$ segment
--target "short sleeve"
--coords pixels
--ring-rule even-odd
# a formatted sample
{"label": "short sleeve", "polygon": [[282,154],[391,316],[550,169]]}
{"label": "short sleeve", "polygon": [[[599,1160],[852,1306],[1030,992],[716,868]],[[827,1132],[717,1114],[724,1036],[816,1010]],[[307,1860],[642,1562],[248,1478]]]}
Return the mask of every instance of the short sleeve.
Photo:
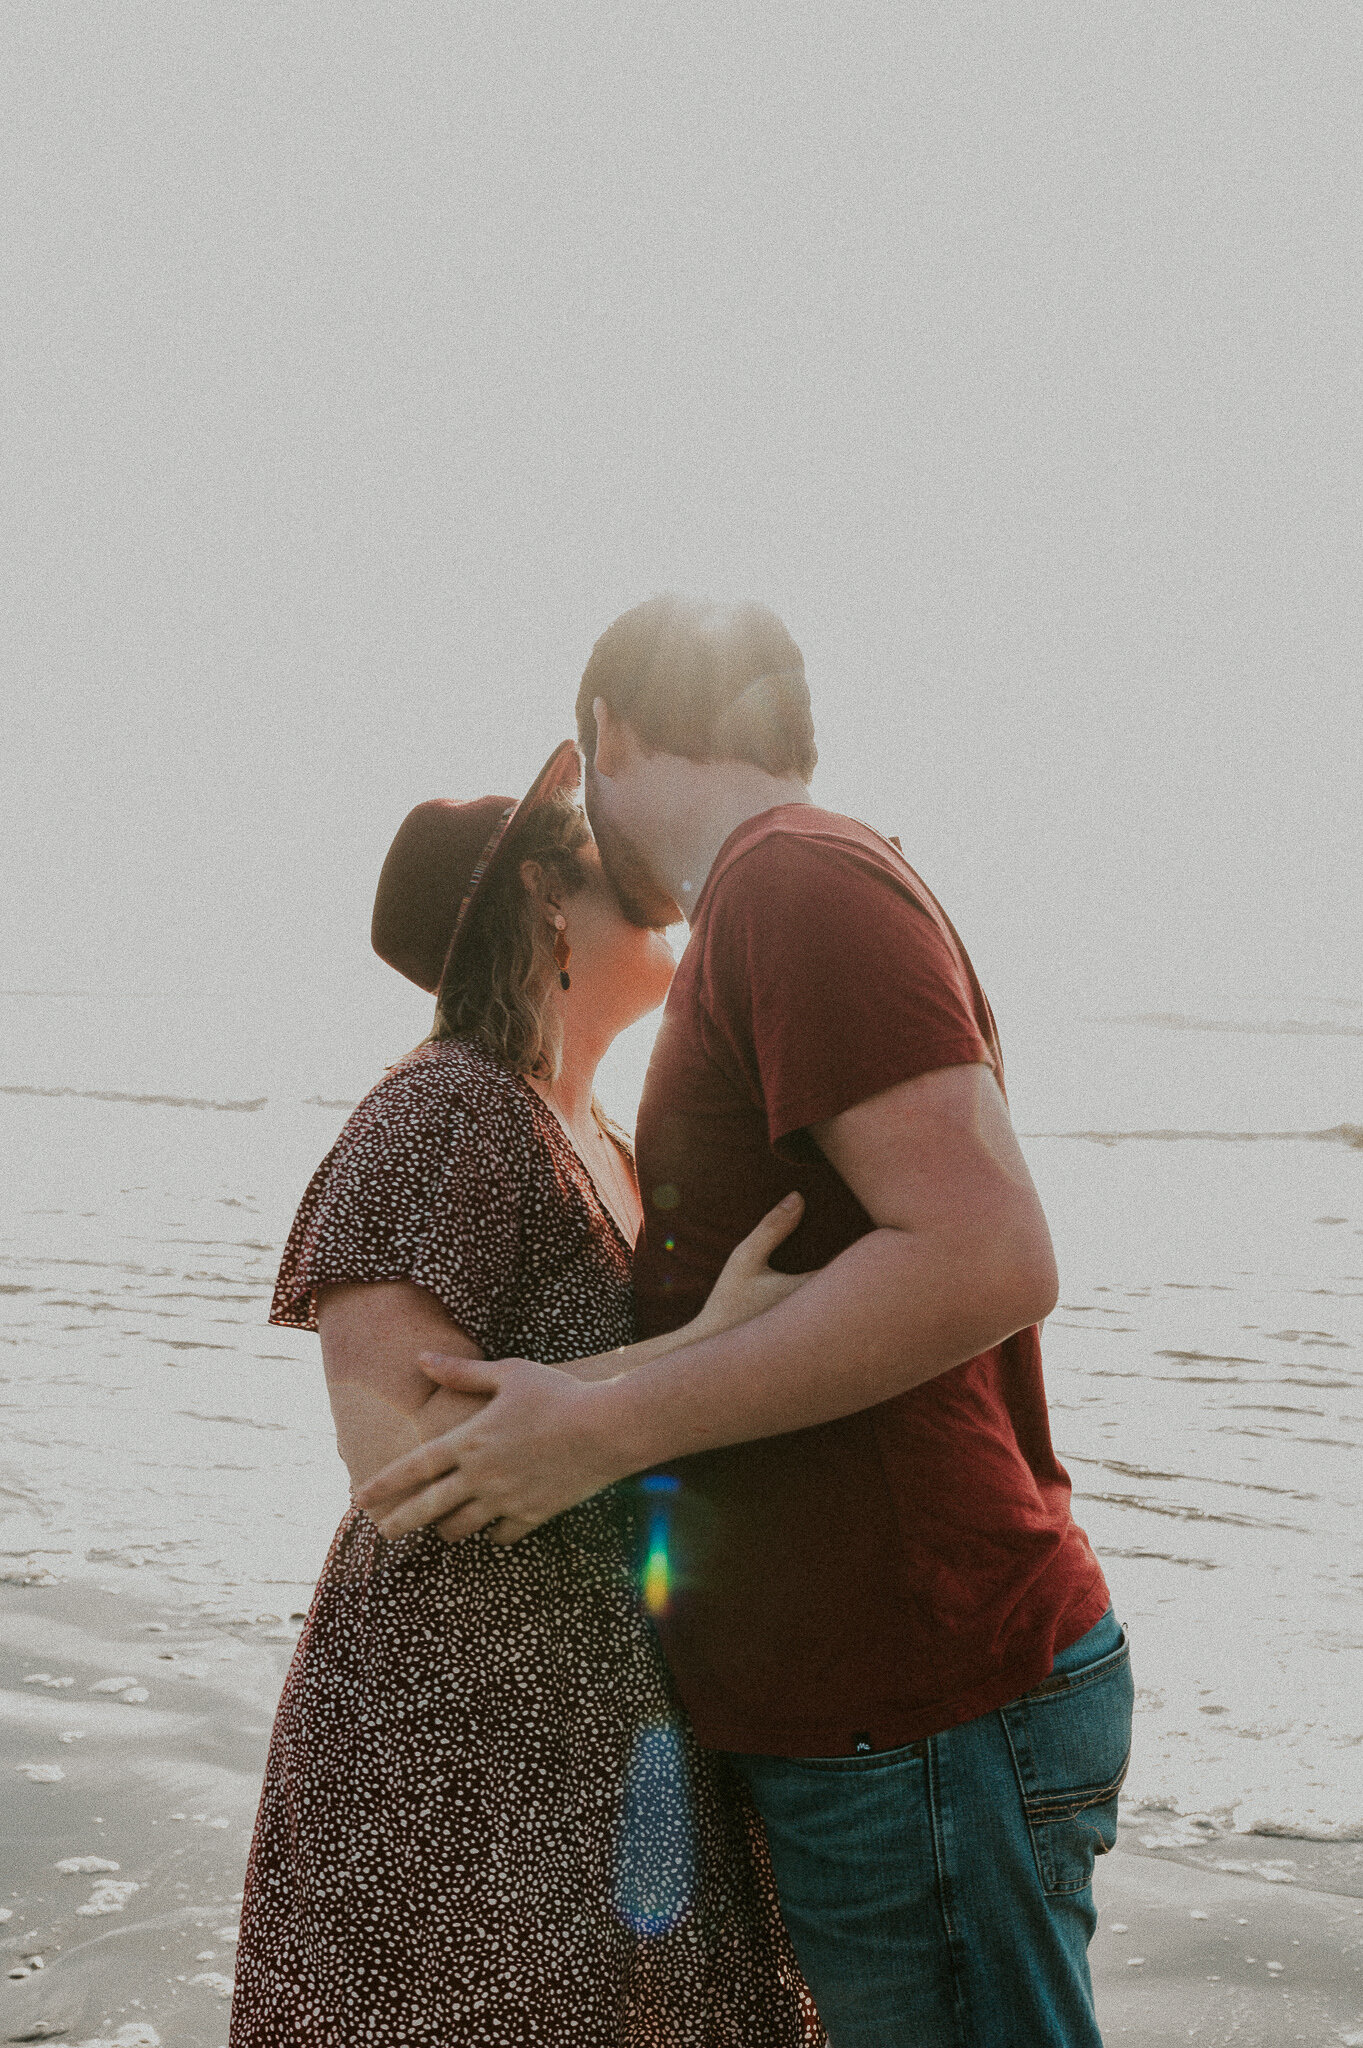
{"label": "short sleeve", "polygon": [[749,1087],[763,1105],[772,1147],[786,1150],[796,1134],[902,1082],[956,1064],[995,1063],[968,967],[950,929],[926,891],[916,894],[911,872],[852,844],[775,831],[741,854],[721,878],[708,920],[703,985],[708,1024],[719,1056],[742,1067]]}
{"label": "short sleeve", "polygon": [[522,1277],[522,1222],[527,1200],[528,1151],[513,1118],[489,1117],[440,1093],[420,1076],[386,1095],[384,1084],[360,1106],[307,1189],[285,1249],[270,1318],[273,1323],[316,1329],[316,1291],[327,1284],[411,1280],[431,1291],[451,1316],[483,1349],[496,1351],[495,1336],[514,1300]]}

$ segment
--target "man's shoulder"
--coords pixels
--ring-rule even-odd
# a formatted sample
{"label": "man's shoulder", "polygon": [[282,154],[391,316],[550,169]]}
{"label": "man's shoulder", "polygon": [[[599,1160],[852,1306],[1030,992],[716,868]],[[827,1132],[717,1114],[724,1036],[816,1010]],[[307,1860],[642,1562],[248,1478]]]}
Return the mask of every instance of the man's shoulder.
{"label": "man's shoulder", "polygon": [[727,850],[732,861],[779,849],[835,850],[852,845],[894,859],[896,844],[862,820],[809,803],[790,803],[756,815],[732,836]]}
{"label": "man's shoulder", "polygon": [[931,983],[973,984],[973,969],[946,911],[895,842],[859,820],[809,805],[791,805],[753,820],[721,850],[693,936],[698,941],[692,977],[708,988],[747,987],[755,979],[797,970],[806,983],[818,983],[830,999],[844,1004],[853,985],[885,986],[896,972],[904,986],[921,989]]}
{"label": "man's shoulder", "polygon": [[890,886],[925,909],[935,901],[895,841],[858,819],[811,805],[786,805],[753,819],[722,848],[707,891],[707,908],[722,918],[756,899],[770,902],[794,895],[807,901],[826,892],[838,895],[861,884]]}

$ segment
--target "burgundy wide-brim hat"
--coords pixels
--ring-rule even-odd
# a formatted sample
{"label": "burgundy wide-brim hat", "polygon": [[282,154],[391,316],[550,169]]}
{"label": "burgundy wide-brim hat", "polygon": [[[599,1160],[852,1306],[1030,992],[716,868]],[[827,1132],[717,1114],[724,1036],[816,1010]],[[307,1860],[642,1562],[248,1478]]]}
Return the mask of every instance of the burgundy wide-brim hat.
{"label": "burgundy wide-brim hat", "polygon": [[521,800],[493,795],[462,803],[439,798],[420,803],[406,816],[387,853],[377,887],[371,926],[372,945],[380,958],[422,989],[434,995],[468,935],[471,907],[491,876],[513,859],[527,819],[547,800],[580,787],[583,763],[575,742],[565,740],[556,749]]}

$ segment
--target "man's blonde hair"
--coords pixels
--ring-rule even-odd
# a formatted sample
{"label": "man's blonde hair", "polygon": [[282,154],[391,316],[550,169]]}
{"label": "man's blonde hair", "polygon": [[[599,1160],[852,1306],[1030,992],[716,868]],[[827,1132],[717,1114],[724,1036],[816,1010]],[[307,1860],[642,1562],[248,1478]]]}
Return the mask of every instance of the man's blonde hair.
{"label": "man's blonde hair", "polygon": [[702,761],[743,760],[775,776],[811,780],[818,757],[802,654],[781,619],[766,606],[750,602],[727,606],[668,594],[653,597],[619,617],[597,640],[582,677],[577,703],[578,734],[590,764],[596,744],[595,699],[603,699],[649,749]]}

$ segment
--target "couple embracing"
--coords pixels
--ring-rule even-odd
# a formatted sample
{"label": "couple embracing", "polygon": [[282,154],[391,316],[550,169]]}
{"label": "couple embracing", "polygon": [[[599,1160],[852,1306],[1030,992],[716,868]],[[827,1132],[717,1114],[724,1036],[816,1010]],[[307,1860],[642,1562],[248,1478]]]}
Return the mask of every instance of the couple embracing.
{"label": "couple embracing", "polygon": [[[1098,2043],[1088,1967],[1094,1856],[1111,1846],[1132,1718],[1128,1649],[1050,1440],[1038,1334],[1057,1290],[1048,1229],[1009,1122],[992,1013],[954,928],[893,841],[811,802],[814,736],[800,651],[772,612],[656,598],[617,619],[592,650],[577,702],[580,747],[561,746],[525,798],[423,803],[402,824],[380,876],[372,936],[381,957],[436,998],[433,1032],[361,1102],[307,1190],[285,1250],[272,1320],[319,1331],[339,1446],[353,1485],[281,1698],[246,1885],[231,2036],[244,2048],[1078,2048]],[[594,1071],[615,1035],[667,998],[631,1147],[595,1102]],[[691,934],[676,970],[662,931],[685,917]]]}

